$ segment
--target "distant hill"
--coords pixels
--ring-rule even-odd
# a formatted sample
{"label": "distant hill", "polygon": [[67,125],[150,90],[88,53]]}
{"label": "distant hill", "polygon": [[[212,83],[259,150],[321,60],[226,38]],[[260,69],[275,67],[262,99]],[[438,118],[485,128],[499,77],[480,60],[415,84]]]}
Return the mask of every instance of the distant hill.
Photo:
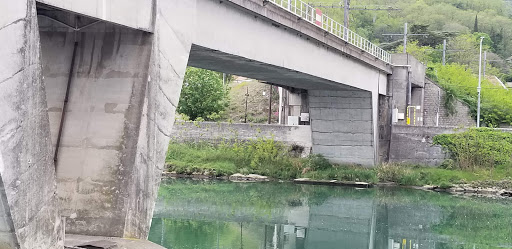
{"label": "distant hill", "polygon": [[[476,31],[488,34],[492,40],[492,50],[503,59],[508,58],[512,55],[512,1],[496,0],[351,0],[351,7],[365,6],[369,7],[374,6],[389,6],[400,9],[402,11],[373,11],[351,10],[350,15],[350,28],[359,34],[377,43],[391,43],[400,39],[400,37],[382,36],[386,33],[403,33],[403,26],[405,22],[409,23],[410,32],[421,31],[432,35],[428,38],[417,38],[433,48],[441,44],[444,37],[451,39],[459,35],[468,34]],[[343,9],[322,8],[324,13],[343,24]],[[309,3],[318,4],[318,3],[339,4],[340,0],[308,0]],[[397,42],[395,46],[401,43]]]}

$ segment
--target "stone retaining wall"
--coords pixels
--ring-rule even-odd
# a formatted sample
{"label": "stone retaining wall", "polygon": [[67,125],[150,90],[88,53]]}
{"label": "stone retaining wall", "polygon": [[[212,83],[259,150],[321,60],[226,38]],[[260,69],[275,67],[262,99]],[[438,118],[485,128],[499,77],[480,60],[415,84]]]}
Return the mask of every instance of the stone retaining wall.
{"label": "stone retaining wall", "polygon": [[303,155],[309,154],[312,146],[311,135],[311,126],[289,126],[279,125],[232,123],[210,122],[194,122],[176,121],[173,130],[171,137],[172,141],[185,142],[199,142],[204,141],[216,143],[222,141],[244,140],[243,141],[256,139],[261,137],[266,138],[273,138],[278,141],[291,145],[299,145],[304,147],[304,151]]}
{"label": "stone retaining wall", "polygon": [[[395,162],[414,163],[432,166],[439,166],[443,161],[449,157],[442,149],[441,146],[433,145],[433,137],[440,134],[452,134],[466,131],[467,128],[451,127],[432,127],[406,126],[394,125],[392,128],[389,157],[389,162]],[[512,132],[512,129],[497,129],[506,132]]]}
{"label": "stone retaining wall", "polygon": [[433,137],[440,134],[449,134],[457,132],[457,127],[430,127],[408,126],[402,126],[396,125],[392,127],[391,144],[390,143],[389,162],[398,162],[423,164],[433,166],[439,166],[449,156],[442,150],[441,146],[433,145]]}
{"label": "stone retaining wall", "polygon": [[470,116],[470,108],[466,104],[456,98],[454,103],[456,112],[452,115],[449,115],[447,110],[443,104],[443,100],[446,94],[446,93],[440,86],[427,78],[425,80],[424,105],[424,126],[436,126],[436,122],[440,126],[446,126],[451,127],[451,126],[474,127],[476,126],[476,120]]}

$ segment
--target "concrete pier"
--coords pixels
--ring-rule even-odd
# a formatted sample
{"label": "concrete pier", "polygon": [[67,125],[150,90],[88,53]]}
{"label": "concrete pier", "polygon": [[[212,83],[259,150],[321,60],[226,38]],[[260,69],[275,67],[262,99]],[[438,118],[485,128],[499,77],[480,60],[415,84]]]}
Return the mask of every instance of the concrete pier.
{"label": "concrete pier", "polygon": [[373,110],[377,110],[379,106],[373,105],[372,96],[371,92],[361,91],[329,91],[311,90],[309,94],[310,115],[311,119],[312,139],[313,143],[312,152],[316,154],[322,154],[332,162],[344,164],[359,164],[367,166],[374,165],[375,161],[376,147],[376,143],[374,135],[374,125]]}
{"label": "concrete pier", "polygon": [[29,0],[0,1],[0,36],[2,43],[0,50],[0,132],[0,201],[2,205],[0,209],[0,248],[39,248],[44,249],[63,248],[63,229],[57,203],[55,173],[53,162],[45,89],[42,78],[38,26],[35,1]]}

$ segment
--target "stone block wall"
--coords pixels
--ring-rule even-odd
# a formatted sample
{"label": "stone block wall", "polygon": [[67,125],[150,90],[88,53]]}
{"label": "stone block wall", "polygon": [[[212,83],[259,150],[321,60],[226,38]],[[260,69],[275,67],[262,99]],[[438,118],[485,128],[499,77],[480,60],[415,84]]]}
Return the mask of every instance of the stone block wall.
{"label": "stone block wall", "polygon": [[[429,79],[425,79],[424,106],[424,126],[439,126],[472,127],[476,126],[476,120],[471,117],[469,107],[464,103],[458,100],[455,100],[455,105],[456,113],[453,115],[449,115],[447,109],[443,106],[443,101],[445,93],[441,87]],[[437,116],[439,120],[437,124],[437,122]],[[438,111],[440,113],[437,115]]]}
{"label": "stone block wall", "polygon": [[311,126],[312,131],[313,153],[323,155],[331,161],[335,163],[343,163],[367,165],[375,165],[375,151],[373,115],[372,102],[372,93],[364,91],[342,91],[310,90],[309,95]]}
{"label": "stone block wall", "polygon": [[433,137],[440,134],[449,134],[457,132],[455,127],[436,127],[406,126],[394,125],[392,128],[389,159],[390,162],[409,163],[414,163],[432,166],[438,166],[449,156],[442,150],[441,146],[433,145]]}
{"label": "stone block wall", "polygon": [[185,142],[208,142],[217,143],[227,141],[241,140],[243,141],[252,140],[260,138],[271,138],[289,145],[299,145],[304,147],[304,156],[310,153],[312,145],[311,138],[311,127],[306,125],[300,126],[271,125],[263,124],[239,124],[208,122],[194,122],[176,121],[174,125],[171,137],[172,141]]}

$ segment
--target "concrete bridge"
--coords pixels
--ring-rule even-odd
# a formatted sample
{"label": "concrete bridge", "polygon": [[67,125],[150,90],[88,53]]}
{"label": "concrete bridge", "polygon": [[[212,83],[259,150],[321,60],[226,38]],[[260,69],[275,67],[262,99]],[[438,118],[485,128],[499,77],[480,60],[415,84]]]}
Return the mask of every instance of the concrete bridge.
{"label": "concrete bridge", "polygon": [[333,161],[374,166],[379,160],[379,102],[388,92],[388,76],[393,72],[390,55],[356,34],[299,1],[267,0],[103,0],[94,1],[72,0],[2,0],[0,4],[0,57],[0,196],[1,203],[0,248],[63,248],[64,233],[142,239],[147,237],[180,91],[187,65],[220,71],[266,81],[279,85],[307,89],[309,94],[313,143],[313,152],[323,154]]}

